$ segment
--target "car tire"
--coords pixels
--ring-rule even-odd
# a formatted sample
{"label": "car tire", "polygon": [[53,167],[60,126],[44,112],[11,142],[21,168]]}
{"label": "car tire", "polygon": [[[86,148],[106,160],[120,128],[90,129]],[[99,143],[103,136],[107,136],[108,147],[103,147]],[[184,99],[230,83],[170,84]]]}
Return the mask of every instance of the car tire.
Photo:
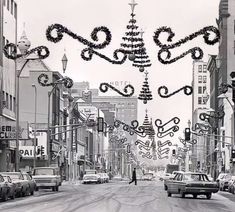
{"label": "car tire", "polygon": [[167,186],[165,184],[164,186],[164,190],[166,191],[167,190]]}
{"label": "car tire", "polygon": [[33,192],[32,190],[30,194],[33,195],[34,195],[34,189]]}
{"label": "car tire", "polygon": [[58,193],[59,189],[59,186],[56,186],[55,188],[55,192],[56,190]]}
{"label": "car tire", "polygon": [[169,192],[167,192],[167,196],[170,197],[173,195]]}
{"label": "car tire", "polygon": [[180,191],[180,194],[181,198],[185,198],[185,193]]}
{"label": "car tire", "polygon": [[210,193],[208,194],[206,194],[206,198],[209,199],[211,199],[212,194]]}
{"label": "car tire", "polygon": [[196,199],[197,198],[197,194],[193,194],[193,198]]}

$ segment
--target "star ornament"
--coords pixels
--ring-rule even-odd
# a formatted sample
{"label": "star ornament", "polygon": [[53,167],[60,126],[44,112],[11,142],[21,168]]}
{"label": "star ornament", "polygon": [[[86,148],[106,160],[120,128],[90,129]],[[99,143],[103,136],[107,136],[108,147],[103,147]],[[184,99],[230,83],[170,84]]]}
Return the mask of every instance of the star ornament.
{"label": "star ornament", "polygon": [[131,8],[132,13],[134,13],[135,6],[138,4],[134,1],[136,0],[132,0],[132,2],[128,4],[132,7]]}

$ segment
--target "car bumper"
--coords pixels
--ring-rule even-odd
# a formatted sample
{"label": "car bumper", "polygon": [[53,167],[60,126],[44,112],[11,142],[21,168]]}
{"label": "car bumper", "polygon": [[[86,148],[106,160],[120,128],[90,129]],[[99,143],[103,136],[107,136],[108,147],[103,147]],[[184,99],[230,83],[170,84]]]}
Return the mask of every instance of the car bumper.
{"label": "car bumper", "polygon": [[58,185],[55,183],[38,183],[37,182],[36,187],[45,187],[43,188],[49,187],[53,187]]}
{"label": "car bumper", "polygon": [[211,193],[215,193],[219,191],[219,188],[194,188],[188,187],[190,188],[185,188],[185,193],[192,194],[200,194]]}
{"label": "car bumper", "polygon": [[83,183],[98,183],[100,181],[96,180],[83,180]]}

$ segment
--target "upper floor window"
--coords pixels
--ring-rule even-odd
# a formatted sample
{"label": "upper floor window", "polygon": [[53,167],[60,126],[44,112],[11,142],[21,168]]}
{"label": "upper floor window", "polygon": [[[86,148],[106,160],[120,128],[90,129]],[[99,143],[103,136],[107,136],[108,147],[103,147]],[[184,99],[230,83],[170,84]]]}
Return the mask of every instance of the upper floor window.
{"label": "upper floor window", "polygon": [[203,65],[203,73],[206,73],[207,71],[207,65]]}
{"label": "upper floor window", "polygon": [[198,93],[201,94],[202,94],[202,87],[200,85],[198,88]]}
{"label": "upper floor window", "polygon": [[203,83],[206,83],[207,81],[207,77],[205,76],[203,76]]}
{"label": "upper floor window", "polygon": [[198,97],[198,104],[202,104],[202,97]]}
{"label": "upper floor window", "polygon": [[202,65],[199,65],[198,68],[198,72],[201,73],[202,71]]}
{"label": "upper floor window", "polygon": [[202,76],[198,76],[198,83],[202,83]]}
{"label": "upper floor window", "polygon": [[14,1],[14,16],[16,20],[17,17],[17,5]]}

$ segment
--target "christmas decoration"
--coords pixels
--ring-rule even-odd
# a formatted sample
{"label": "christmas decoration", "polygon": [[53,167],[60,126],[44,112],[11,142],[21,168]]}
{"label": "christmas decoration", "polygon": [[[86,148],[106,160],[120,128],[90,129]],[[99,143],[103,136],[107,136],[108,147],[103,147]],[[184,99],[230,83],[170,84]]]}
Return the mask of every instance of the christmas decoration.
{"label": "christmas decoration", "polygon": [[164,142],[161,142],[160,139],[157,143],[158,147],[157,150],[158,158],[161,159],[168,159],[168,154],[170,150],[170,148],[164,146],[171,146],[172,144],[172,142],[168,140]]}
{"label": "christmas decoration", "polygon": [[146,52],[146,50],[143,39],[143,30],[139,31],[138,30],[139,27],[136,24],[136,20],[135,18],[134,9],[137,4],[134,0],[132,0],[132,2],[128,4],[131,6],[131,18],[128,25],[126,27],[128,31],[126,32],[124,37],[122,37],[123,41],[123,43],[121,43],[121,47],[122,47],[126,54],[128,54],[128,59],[133,62],[133,66],[139,68],[140,72],[143,72],[145,67],[150,67],[151,65],[149,58],[148,60],[149,57]]}
{"label": "christmas decoration", "polygon": [[[134,88],[133,86],[129,84],[124,87],[124,92],[126,93],[123,93],[113,86],[107,83],[101,83],[99,88],[101,92],[105,92],[104,93],[108,91],[108,88],[110,88],[115,91],[121,95],[125,97],[131,97],[134,93]],[[128,87],[130,90],[129,94],[128,92]]]}
{"label": "christmas decoration", "polygon": [[32,49],[28,51],[27,49],[24,53],[25,54],[17,54],[17,47],[16,45],[12,43],[9,43],[5,45],[3,51],[5,56],[9,59],[16,60],[14,59],[23,58],[28,58],[26,57],[32,54],[36,54],[38,57],[38,59],[44,59],[48,57],[50,53],[48,48],[45,46],[40,46]]}
{"label": "christmas decoration", "polygon": [[38,82],[41,86],[45,87],[46,86],[53,86],[57,84],[65,84],[63,85],[67,88],[71,88],[73,85],[73,80],[68,77],[65,77],[54,82],[50,82],[49,84],[49,79],[48,75],[43,73],[44,74],[40,74],[38,78]]}
{"label": "christmas decoration", "polygon": [[197,131],[198,129],[198,133],[204,135],[202,134],[209,133],[211,129],[211,127],[208,123],[207,125],[202,123],[196,123],[195,125],[195,129],[194,127],[193,131]]}
{"label": "christmas decoration", "polygon": [[200,120],[205,121],[206,119],[209,123],[209,119],[211,118],[218,119],[222,119],[224,117],[225,113],[224,111],[218,110],[220,111],[215,111],[211,112],[211,114],[204,113],[200,113],[199,116]]}
{"label": "christmas decoration", "polygon": [[142,157],[143,158],[152,159],[152,156],[150,152],[147,152],[139,151],[139,153]]}
{"label": "christmas decoration", "polygon": [[191,86],[185,86],[169,94],[168,93],[168,88],[165,86],[160,86],[158,89],[158,93],[160,97],[165,98],[167,98],[174,95],[182,90],[183,90],[185,95],[191,95],[193,92],[193,87]]}
{"label": "christmas decoration", "polygon": [[[180,45],[185,43],[195,38],[200,35],[203,35],[204,40],[206,44],[211,45],[213,45],[218,42],[220,38],[220,34],[218,29],[217,28],[213,26],[209,26],[205,27],[202,29],[172,44],[164,44],[160,42],[159,37],[162,32],[168,33],[168,37],[167,40],[168,42],[172,42],[172,38],[176,35],[175,34],[169,27],[163,26],[155,31],[153,38],[153,39],[157,46],[161,48],[159,52],[158,53],[158,59],[161,63],[166,64],[170,64],[182,58],[188,54],[191,53],[191,55],[192,59],[197,60],[202,59],[203,55],[203,51],[200,47],[196,47],[192,48],[178,56],[172,59],[169,58],[171,58],[171,54],[170,50],[174,48],[179,47]],[[210,34],[212,33],[216,34],[215,35],[213,39],[210,39]],[[166,59],[163,59],[162,55],[166,55]]]}
{"label": "christmas decoration", "polygon": [[[127,58],[127,54],[124,50],[120,49],[115,50],[113,54],[114,60],[94,50],[95,49],[102,49],[106,47],[106,46],[110,44],[112,36],[110,30],[106,27],[103,26],[94,28],[94,29],[91,34],[91,39],[96,42],[100,39],[98,39],[98,33],[102,31],[105,35],[105,40],[101,43],[94,43],[74,33],[67,28],[60,24],[52,24],[47,28],[46,32],[46,36],[49,41],[56,43],[62,40],[63,36],[63,33],[65,33],[72,37],[72,38],[77,40],[81,43],[89,47],[84,49],[81,52],[81,56],[83,60],[90,61],[92,58],[93,54],[94,54],[107,61],[114,64],[123,64]],[[52,36],[54,29],[56,32],[56,36]],[[122,58],[119,57],[118,54],[122,56]]]}
{"label": "christmas decoration", "polygon": [[140,150],[144,149],[148,151],[150,151],[150,141],[148,140],[144,142],[138,139],[138,140],[135,141],[135,145],[138,145],[138,147]]}
{"label": "christmas decoration", "polygon": [[145,81],[143,83],[142,90],[141,90],[138,98],[139,100],[143,100],[143,103],[146,104],[147,104],[147,101],[152,100],[152,96],[151,92],[149,88],[148,79],[148,73],[146,70],[145,75]]}

